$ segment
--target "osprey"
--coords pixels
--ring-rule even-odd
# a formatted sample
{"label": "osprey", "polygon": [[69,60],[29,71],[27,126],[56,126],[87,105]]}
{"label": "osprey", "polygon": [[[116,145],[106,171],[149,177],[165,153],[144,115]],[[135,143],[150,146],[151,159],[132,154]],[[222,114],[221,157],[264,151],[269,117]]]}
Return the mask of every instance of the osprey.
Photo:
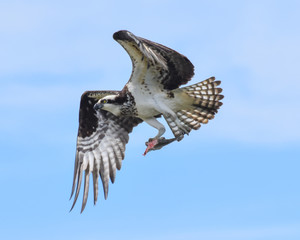
{"label": "osprey", "polygon": [[[143,121],[158,130],[157,135],[146,143],[147,147],[145,154],[150,150],[155,150],[159,149],[175,140],[179,141],[192,130],[200,129],[201,124],[205,124],[214,117],[222,103],[222,89],[217,87],[221,82],[212,77],[196,84],[181,88],[179,86],[188,82],[194,76],[194,66],[185,56],[165,46],[134,35],[128,31],[118,31],[112,36],[127,52],[131,59],[133,67],[130,79],[121,91],[85,91],[81,98],[79,116],[79,125],[73,183],[71,199],[75,191],[74,201],[71,210],[72,210],[78,198],[84,171],[84,191],[81,212],[85,209],[88,196],[90,173],[93,177],[94,204],[96,204],[98,193],[98,180],[100,175],[103,186],[105,199],[107,199],[109,179],[114,183],[117,169],[120,170],[125,150],[125,146],[129,139],[129,134],[133,128]],[[163,116],[175,136],[171,139],[162,138],[166,128],[156,119]]]}

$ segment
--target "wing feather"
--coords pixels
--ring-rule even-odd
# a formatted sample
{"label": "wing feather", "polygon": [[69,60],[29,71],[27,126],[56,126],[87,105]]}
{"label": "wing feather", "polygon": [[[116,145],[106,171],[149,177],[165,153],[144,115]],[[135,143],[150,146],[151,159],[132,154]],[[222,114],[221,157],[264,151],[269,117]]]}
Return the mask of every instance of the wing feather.
{"label": "wing feather", "polygon": [[81,214],[85,208],[87,201],[88,197],[89,185],[89,168],[85,170],[84,186],[83,202],[82,203]]}
{"label": "wing feather", "polygon": [[113,146],[116,157],[116,167],[119,171],[121,169],[122,161],[122,160],[124,157],[124,156],[118,145],[118,142],[117,144]]}
{"label": "wing feather", "polygon": [[73,181],[71,193],[70,199],[71,199],[74,193],[75,188],[76,184],[76,179],[78,175],[79,168],[78,167],[79,158],[79,154],[76,154],[75,161],[74,172],[73,177]]}
{"label": "wing feather", "polygon": [[77,184],[76,191],[73,203],[71,208],[70,211],[74,208],[76,202],[78,197],[81,185],[82,179],[82,164],[80,164],[79,167],[79,171],[78,175]]}
{"label": "wing feather", "polygon": [[114,150],[112,146],[110,146],[109,149],[109,173],[111,182],[114,183],[116,175],[116,156]]}
{"label": "wing feather", "polygon": [[187,57],[165,46],[134,35],[131,32],[124,30],[114,33],[113,38],[128,52],[133,64],[133,71],[129,83],[133,81],[135,85],[143,83],[147,78],[151,83],[156,82],[162,89],[171,90],[178,88],[180,85],[185,84],[194,76],[194,67]]}
{"label": "wing feather", "polygon": [[101,152],[102,160],[100,166],[100,175],[102,182],[103,186],[104,194],[105,199],[107,199],[108,193],[109,173],[109,161],[108,152],[104,150],[104,151]]}
{"label": "wing feather", "polygon": [[94,200],[94,205],[96,204],[98,196],[98,184],[99,174],[95,169],[93,172],[93,184]]}
{"label": "wing feather", "polygon": [[109,179],[114,182],[116,175],[116,169],[120,170],[122,161],[124,158],[125,146],[129,139],[129,134],[132,130],[134,126],[138,125],[142,120],[135,118],[128,117],[124,118],[119,118],[108,112],[104,111],[95,111],[93,108],[96,102],[101,98],[109,94],[117,94],[120,92],[114,91],[87,91],[82,95],[79,114],[79,127],[77,141],[77,146],[74,169],[73,184],[71,194],[71,199],[75,191],[75,195],[71,211],[76,203],[80,190],[84,171],[84,191],[81,212],[85,209],[88,197],[89,185],[89,177],[92,172],[93,178],[94,204],[96,204],[98,197],[98,180],[100,175],[103,187],[105,200],[108,194]]}

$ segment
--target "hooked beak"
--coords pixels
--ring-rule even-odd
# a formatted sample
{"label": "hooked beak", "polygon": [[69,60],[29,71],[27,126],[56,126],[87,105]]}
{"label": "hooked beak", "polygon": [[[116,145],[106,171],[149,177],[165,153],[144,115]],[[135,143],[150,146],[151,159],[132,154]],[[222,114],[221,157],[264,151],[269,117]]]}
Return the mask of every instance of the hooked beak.
{"label": "hooked beak", "polygon": [[97,111],[103,107],[103,104],[101,103],[96,103],[93,108],[94,108],[95,111]]}

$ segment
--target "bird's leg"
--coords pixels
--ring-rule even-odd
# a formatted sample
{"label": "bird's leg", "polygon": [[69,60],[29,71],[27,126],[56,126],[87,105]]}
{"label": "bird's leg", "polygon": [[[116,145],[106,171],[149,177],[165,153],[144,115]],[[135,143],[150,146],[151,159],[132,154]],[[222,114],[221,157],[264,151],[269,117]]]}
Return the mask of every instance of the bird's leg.
{"label": "bird's leg", "polygon": [[[182,138],[183,138],[184,134],[189,134],[190,130],[186,125],[181,123],[181,122],[174,111],[167,105],[163,104],[159,104],[161,105],[157,106],[157,111],[161,112],[168,123],[174,135],[179,142]],[[175,126],[177,126],[176,135],[174,131],[175,130]],[[171,121],[172,123],[174,123],[170,125]],[[170,126],[172,125],[174,126]]]}
{"label": "bird's leg", "polygon": [[158,134],[153,138],[149,138],[148,142],[145,143],[147,147],[145,152],[144,155],[146,155],[149,150],[151,150],[155,149],[155,146],[159,143],[161,138],[160,138],[165,132],[165,128],[156,118],[152,117],[153,118],[143,119],[143,120],[151,126],[157,129],[158,130]]}
{"label": "bird's leg", "polygon": [[158,134],[153,138],[150,138],[149,141],[156,139],[158,139],[164,134],[166,130],[165,128],[156,118],[152,117],[153,118],[143,119],[143,120],[151,126],[157,129],[158,130]]}

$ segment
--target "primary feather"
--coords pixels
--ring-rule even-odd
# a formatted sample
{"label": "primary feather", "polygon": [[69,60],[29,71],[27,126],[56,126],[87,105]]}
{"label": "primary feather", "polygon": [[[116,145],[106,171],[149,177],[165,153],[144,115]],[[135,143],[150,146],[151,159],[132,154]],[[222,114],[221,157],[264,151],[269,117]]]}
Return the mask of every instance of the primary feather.
{"label": "primary feather", "polygon": [[[73,182],[71,197],[75,194],[71,211],[77,200],[83,179],[84,183],[83,199],[81,213],[87,204],[89,185],[89,177],[91,173],[93,177],[94,205],[98,197],[98,180],[100,175],[103,187],[105,200],[107,198],[109,181],[115,182],[116,170],[120,170],[125,152],[125,147],[129,139],[129,134],[135,126],[144,121],[158,130],[158,134],[154,137],[155,143],[159,143],[154,150],[162,147],[176,140],[179,141],[192,130],[197,130],[202,125],[213,119],[222,103],[219,101],[223,98],[221,94],[220,81],[215,81],[214,77],[187,87],[179,88],[179,86],[188,82],[194,76],[194,66],[185,56],[163,45],[138,37],[127,31],[119,31],[112,36],[126,50],[130,57],[133,65],[131,77],[122,91],[86,91],[81,98],[79,117],[79,124]],[[168,140],[161,137],[165,131],[165,127],[155,118],[163,116],[176,138]]]}

